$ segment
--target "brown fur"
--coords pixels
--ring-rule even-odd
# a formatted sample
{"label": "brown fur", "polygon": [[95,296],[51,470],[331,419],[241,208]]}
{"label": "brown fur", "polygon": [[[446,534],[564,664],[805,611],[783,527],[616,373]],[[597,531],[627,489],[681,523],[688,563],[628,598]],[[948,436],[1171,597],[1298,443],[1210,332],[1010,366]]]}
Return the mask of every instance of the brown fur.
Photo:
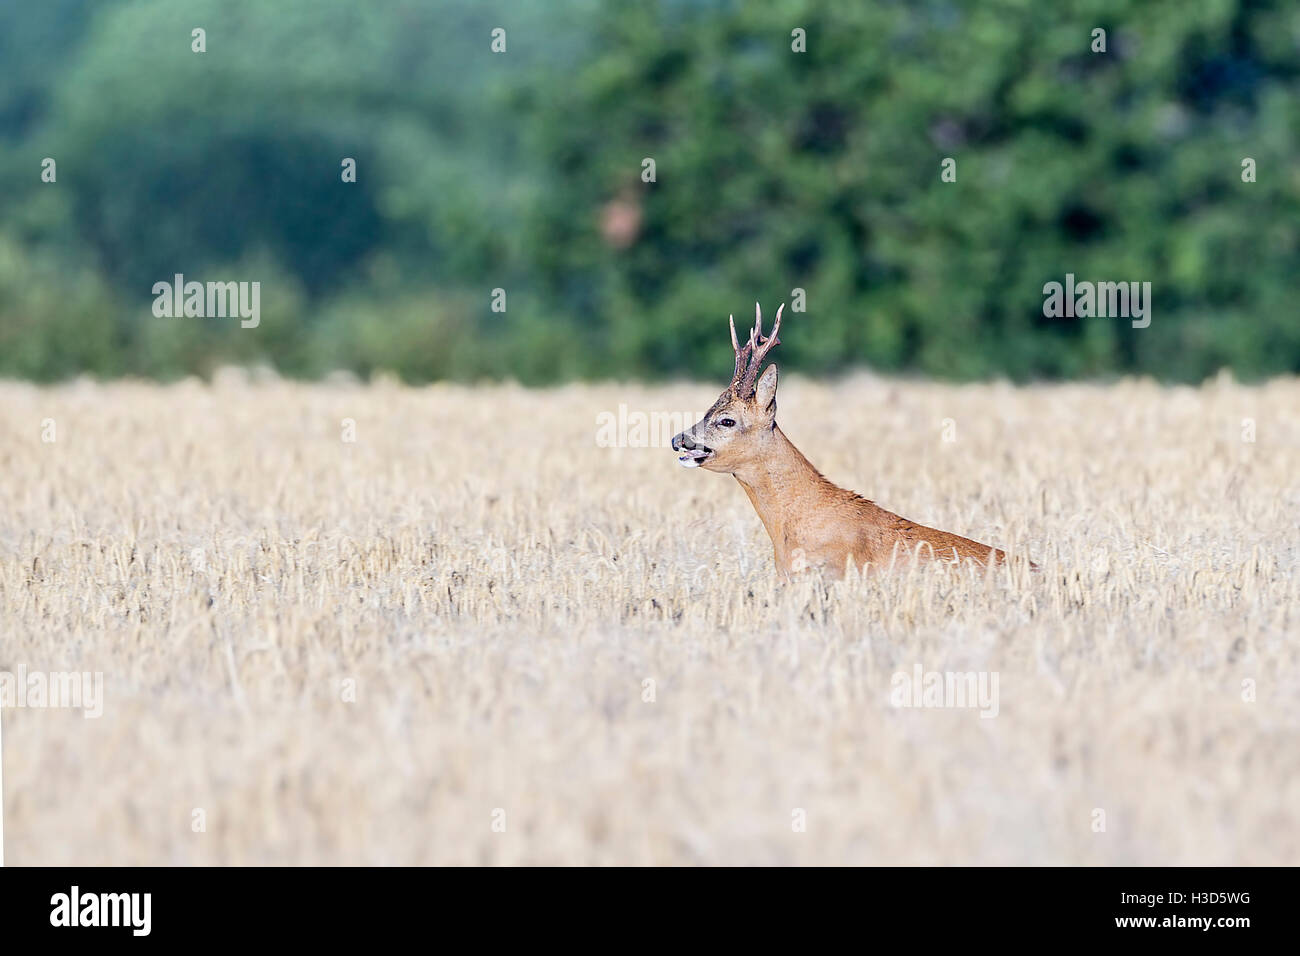
{"label": "brown fur", "polygon": [[884,509],[854,492],[838,487],[820,474],[774,423],[766,439],[760,442],[755,454],[732,473],[749,498],[774,544],[774,556],[778,569],[786,575],[818,567],[838,576],[843,574],[850,559],[858,567],[868,564],[880,568],[915,551],[924,559],[986,561],[991,551],[997,561],[1005,560],[1005,553],[961,536],[923,526]]}
{"label": "brown fur", "polygon": [[756,366],[776,340],[781,315],[778,311],[777,325],[765,346],[759,321],[744,350],[737,345],[737,371],[733,382],[699,423],[672,439],[673,450],[683,452],[682,460],[695,459],[707,470],[731,474],[745,491],[773,542],[776,566],[785,575],[821,568],[835,577],[844,575],[848,565],[882,567],[915,553],[921,558],[948,561],[1005,562],[1005,552],[964,537],[917,524],[827,480],[786,437],[775,422],[777,367],[770,364],[755,383]]}

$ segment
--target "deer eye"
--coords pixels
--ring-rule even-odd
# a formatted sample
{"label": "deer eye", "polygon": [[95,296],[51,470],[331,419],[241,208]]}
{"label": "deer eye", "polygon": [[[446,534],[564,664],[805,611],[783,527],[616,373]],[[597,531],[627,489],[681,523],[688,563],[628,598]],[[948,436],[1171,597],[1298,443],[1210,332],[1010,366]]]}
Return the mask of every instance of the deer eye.
{"label": "deer eye", "polygon": [[736,423],[733,419],[729,418],[726,418],[719,420],[717,424],[722,427],[728,427],[726,428],[734,427]]}

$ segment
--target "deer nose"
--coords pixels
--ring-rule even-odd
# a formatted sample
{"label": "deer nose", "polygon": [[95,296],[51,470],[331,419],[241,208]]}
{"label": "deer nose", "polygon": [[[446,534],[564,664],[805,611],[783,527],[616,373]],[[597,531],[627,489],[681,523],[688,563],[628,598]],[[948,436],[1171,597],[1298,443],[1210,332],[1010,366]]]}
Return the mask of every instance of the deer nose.
{"label": "deer nose", "polygon": [[695,442],[689,437],[687,433],[683,432],[674,437],[671,444],[674,451],[691,450],[695,448]]}

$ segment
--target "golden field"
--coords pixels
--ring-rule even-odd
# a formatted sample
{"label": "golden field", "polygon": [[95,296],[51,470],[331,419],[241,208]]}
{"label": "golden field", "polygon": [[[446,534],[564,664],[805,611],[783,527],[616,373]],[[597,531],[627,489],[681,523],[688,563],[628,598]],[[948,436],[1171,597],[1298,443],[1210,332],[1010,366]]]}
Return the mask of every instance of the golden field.
{"label": "golden field", "polygon": [[[0,670],[103,672],[103,714],[15,706],[3,710],[5,844],[8,864],[1300,864],[1300,381],[1165,388],[1144,382],[1030,387],[936,385],[859,376],[824,385],[790,376],[780,386],[782,429],[827,476],[914,520],[1030,555],[1043,571],[903,566],[840,583],[775,581],[769,540],[732,479],[680,468],[665,447],[600,447],[599,416],[707,409],[724,383],[554,388],[299,384],[228,371],[209,384],[0,384]],[[892,676],[916,669],[997,675],[997,716],[966,708],[893,707]]]}

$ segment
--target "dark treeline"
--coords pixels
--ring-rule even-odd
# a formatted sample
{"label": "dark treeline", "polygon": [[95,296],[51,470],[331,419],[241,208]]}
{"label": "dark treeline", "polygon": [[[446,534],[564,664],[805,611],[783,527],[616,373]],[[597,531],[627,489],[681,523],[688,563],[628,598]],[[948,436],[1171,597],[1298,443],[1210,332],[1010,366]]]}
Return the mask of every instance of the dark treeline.
{"label": "dark treeline", "polygon": [[[389,369],[412,381],[512,376],[531,383],[588,377],[726,374],[731,364],[725,317],[803,297],[807,310],[788,314],[782,361],[808,374],[862,366],[960,379],[1072,377],[1134,372],[1193,382],[1228,366],[1244,379],[1300,370],[1300,162],[1300,5],[1292,2],[773,2],[663,0],[659,3],[287,0],[46,0],[0,5],[0,375],[52,380],[80,373],[174,378],[233,362],[268,362],[289,376]],[[156,317],[152,287],[180,273],[194,281],[259,281],[261,320]],[[1044,283],[1150,282],[1150,326],[1134,329],[1127,318],[1044,316]],[[344,182],[344,159],[356,160],[356,182]]]}

